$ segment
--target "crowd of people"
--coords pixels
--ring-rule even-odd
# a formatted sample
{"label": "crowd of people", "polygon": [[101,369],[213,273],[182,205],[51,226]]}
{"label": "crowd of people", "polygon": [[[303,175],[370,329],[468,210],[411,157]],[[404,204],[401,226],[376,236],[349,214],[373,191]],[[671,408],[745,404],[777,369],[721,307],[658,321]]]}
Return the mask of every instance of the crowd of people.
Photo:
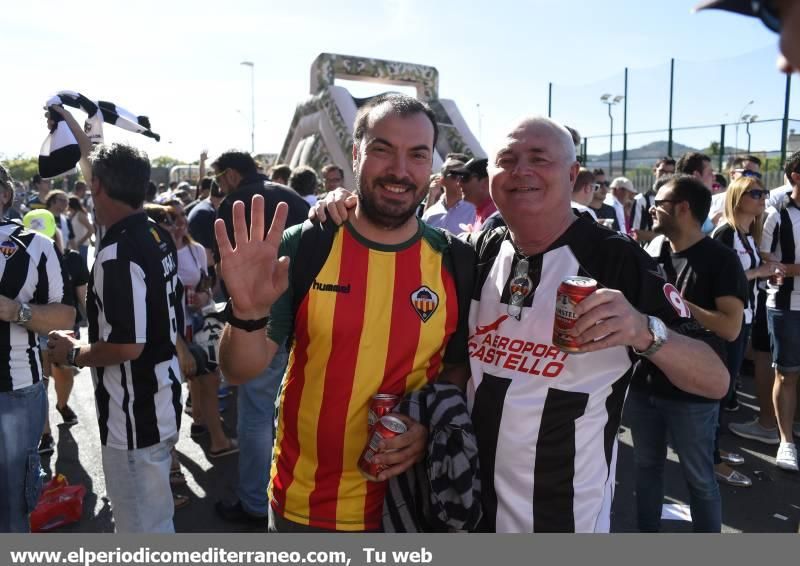
{"label": "crowd of people", "polygon": [[[173,512],[190,501],[172,488],[185,482],[175,450],[184,409],[191,414],[190,437],[209,436],[208,459],[239,456],[236,500],[215,503],[220,517],[283,532],[477,531],[492,532],[609,532],[619,426],[625,412],[633,437],[637,526],[642,532],[660,531],[667,444],[676,452],[688,487],[693,528],[699,533],[722,530],[720,482],[750,488],[752,479],[735,469],[745,458],[719,448],[720,411],[737,411],[737,386],[746,359],[752,366],[760,412],[754,421],[729,424],[732,434],[776,446],[775,464],[785,471],[798,472],[795,417],[800,356],[800,151],[785,160],[785,186],[763,186],[758,155],[736,156],[726,171],[714,172],[710,157],[698,152],[656,160],[652,188],[581,166],[576,157],[579,132],[545,117],[523,117],[482,157],[451,153],[431,176],[439,131],[435,114],[423,101],[385,93],[360,106],[353,127],[353,187],[345,187],[341,165],[263,168],[248,152],[229,150],[210,160],[203,151],[196,184],[155,185],[147,155],[128,144],[93,145],[69,111],[53,105],[79,143],[81,180],[63,191],[34,176],[29,198],[15,198],[15,180],[0,166],[0,252],[0,380],[0,532],[27,532],[41,483],[39,456],[55,450],[48,415],[47,382],[54,381],[55,408],[67,426],[79,420],[69,403],[75,375],[85,366],[92,372],[106,490],[118,532],[174,532]],[[398,435],[376,438],[367,423],[372,399],[378,395],[397,396]],[[563,281],[590,277],[598,288],[579,301],[557,307]],[[751,12],[777,31],[800,11],[753,4]],[[571,319],[570,348],[554,345],[553,321],[557,311]],[[236,387],[237,423],[222,424],[218,400]],[[375,478],[362,475],[358,458],[369,442]],[[791,64],[800,64],[793,41],[782,44]]]}

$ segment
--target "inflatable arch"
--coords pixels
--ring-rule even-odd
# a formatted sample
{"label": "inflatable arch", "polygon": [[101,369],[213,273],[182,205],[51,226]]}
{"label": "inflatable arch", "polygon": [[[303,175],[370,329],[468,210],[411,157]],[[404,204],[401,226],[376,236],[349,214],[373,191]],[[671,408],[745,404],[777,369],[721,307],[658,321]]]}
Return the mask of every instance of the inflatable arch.
{"label": "inflatable arch", "polygon": [[418,98],[428,103],[436,115],[440,133],[433,159],[433,171],[439,170],[447,152],[460,152],[472,156],[484,157],[485,153],[465,122],[454,101],[438,98],[438,70],[433,67],[378,59],[323,53],[316,58],[311,67],[310,97],[298,105],[278,161],[292,166],[307,165],[319,172],[326,163],[334,163],[344,170],[344,183],[348,188],[354,185],[351,155],[353,124],[358,108],[367,102],[369,98],[358,99],[352,96],[346,88],[334,84],[336,79],[363,81],[390,85],[415,87]]}

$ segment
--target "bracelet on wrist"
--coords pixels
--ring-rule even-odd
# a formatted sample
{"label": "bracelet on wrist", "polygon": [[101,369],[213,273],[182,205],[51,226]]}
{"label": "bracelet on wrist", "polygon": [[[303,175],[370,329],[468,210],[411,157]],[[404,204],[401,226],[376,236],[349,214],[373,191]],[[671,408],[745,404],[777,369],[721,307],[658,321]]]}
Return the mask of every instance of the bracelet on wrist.
{"label": "bracelet on wrist", "polygon": [[233,327],[249,332],[251,332],[265,328],[267,325],[268,317],[264,317],[259,319],[240,319],[234,315],[233,311],[232,300],[229,300],[226,306],[225,312],[226,322]]}

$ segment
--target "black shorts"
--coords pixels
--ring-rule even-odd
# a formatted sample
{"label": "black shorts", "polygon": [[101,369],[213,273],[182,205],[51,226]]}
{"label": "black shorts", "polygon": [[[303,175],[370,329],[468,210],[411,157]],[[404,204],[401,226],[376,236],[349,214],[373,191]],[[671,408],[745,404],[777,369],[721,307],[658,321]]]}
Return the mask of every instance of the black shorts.
{"label": "black shorts", "polygon": [[756,308],[752,326],[751,339],[752,349],[761,352],[771,352],[771,345],[767,325],[766,291],[762,290],[757,290],[756,295]]}

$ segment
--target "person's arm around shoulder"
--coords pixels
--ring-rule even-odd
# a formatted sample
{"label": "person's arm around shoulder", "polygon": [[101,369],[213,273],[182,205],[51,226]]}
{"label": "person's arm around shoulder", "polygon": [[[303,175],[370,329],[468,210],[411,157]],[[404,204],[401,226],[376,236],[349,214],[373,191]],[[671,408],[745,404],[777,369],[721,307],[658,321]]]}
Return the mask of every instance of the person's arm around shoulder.
{"label": "person's arm around shoulder", "polygon": [[288,211],[286,203],[278,203],[269,232],[264,236],[264,198],[260,195],[255,195],[252,200],[252,213],[250,233],[247,232],[244,203],[237,201],[233,206],[233,229],[237,248],[232,248],[223,219],[217,219],[215,226],[220,258],[219,267],[230,298],[230,313],[238,320],[226,323],[220,343],[220,367],[224,375],[233,383],[243,383],[255,377],[270,363],[278,348],[278,344],[265,335],[266,320],[272,307],[289,287],[289,257],[279,257],[280,245]]}

